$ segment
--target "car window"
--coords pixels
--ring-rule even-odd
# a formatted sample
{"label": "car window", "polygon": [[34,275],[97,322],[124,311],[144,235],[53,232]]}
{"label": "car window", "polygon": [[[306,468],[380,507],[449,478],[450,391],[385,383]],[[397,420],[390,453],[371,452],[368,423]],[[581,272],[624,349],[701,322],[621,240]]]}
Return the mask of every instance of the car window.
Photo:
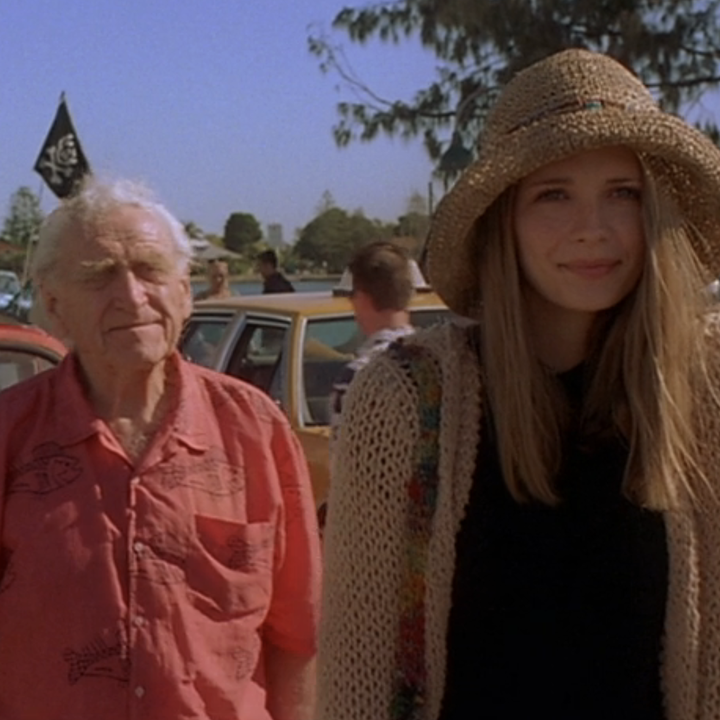
{"label": "car window", "polygon": [[[317,426],[330,425],[330,395],[336,378],[343,368],[355,355],[366,338],[352,315],[347,317],[314,319],[307,321],[304,339],[301,397],[301,407],[303,423],[307,426]],[[411,322],[416,327],[427,327],[449,319],[449,311],[445,308],[415,309],[411,311]]]}
{"label": "car window", "polygon": [[0,390],[5,389],[21,381],[29,378],[43,371],[54,367],[55,363],[46,357],[25,350],[5,349],[0,349]]}
{"label": "car window", "polygon": [[347,317],[308,320],[305,330],[302,363],[301,412],[304,425],[315,426],[328,425],[330,420],[329,397],[336,378],[345,365],[351,360],[365,338],[352,315]]}
{"label": "car window", "polygon": [[414,327],[419,328],[425,328],[439,323],[446,322],[450,319],[450,312],[447,308],[425,309],[419,308],[411,310],[411,322]]}
{"label": "car window", "polygon": [[184,357],[194,363],[207,367],[213,367],[215,353],[230,322],[230,318],[210,318],[206,319],[190,319],[185,328],[180,343],[181,352]]}
{"label": "car window", "polygon": [[250,320],[245,325],[233,349],[225,373],[250,383],[265,392],[278,402],[282,402],[286,386],[287,363],[283,362],[286,356],[289,328],[286,324],[260,320]]}

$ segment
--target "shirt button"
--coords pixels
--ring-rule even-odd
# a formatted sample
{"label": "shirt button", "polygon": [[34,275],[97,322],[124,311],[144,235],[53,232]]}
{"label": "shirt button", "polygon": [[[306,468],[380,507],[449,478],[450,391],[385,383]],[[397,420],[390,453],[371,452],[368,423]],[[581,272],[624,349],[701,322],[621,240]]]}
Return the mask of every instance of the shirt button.
{"label": "shirt button", "polygon": [[141,541],[137,541],[133,544],[133,548],[135,552],[135,553],[140,554],[144,551],[145,547],[144,543],[140,542]]}
{"label": "shirt button", "polygon": [[143,697],[145,693],[145,691],[144,687],[140,686],[136,686],[134,691],[137,698],[139,698],[139,699]]}
{"label": "shirt button", "polygon": [[145,620],[147,619],[142,616],[136,616],[133,621],[134,625],[138,628],[141,628],[145,626],[147,621]]}

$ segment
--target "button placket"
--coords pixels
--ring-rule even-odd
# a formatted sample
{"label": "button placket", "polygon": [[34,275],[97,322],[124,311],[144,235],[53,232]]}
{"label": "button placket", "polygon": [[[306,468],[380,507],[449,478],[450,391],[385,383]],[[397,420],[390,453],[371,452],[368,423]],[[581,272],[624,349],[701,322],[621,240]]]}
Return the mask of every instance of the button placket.
{"label": "button placket", "polygon": [[137,492],[140,479],[137,475],[131,478],[129,486],[128,509],[128,534],[127,538],[129,569],[128,602],[128,621],[131,627],[129,648],[131,673],[131,687],[136,698],[140,700],[144,697],[146,690],[142,684],[137,683],[138,676],[136,645],[137,647],[137,633],[145,627],[147,620],[139,611],[137,604],[137,580],[144,555],[147,549],[146,543],[137,538],[138,525],[136,508],[137,504]]}

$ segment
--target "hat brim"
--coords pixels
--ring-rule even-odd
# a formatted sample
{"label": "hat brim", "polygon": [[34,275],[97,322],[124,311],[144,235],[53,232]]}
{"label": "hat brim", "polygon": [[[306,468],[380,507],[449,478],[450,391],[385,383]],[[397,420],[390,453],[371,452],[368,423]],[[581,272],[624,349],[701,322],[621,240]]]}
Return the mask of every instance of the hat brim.
{"label": "hat brim", "polygon": [[467,169],[438,205],[428,236],[427,269],[432,287],[453,311],[469,317],[476,317],[480,302],[478,256],[473,226],[495,200],[507,189],[529,174],[545,165],[587,150],[623,145],[640,153],[651,165],[660,182],[671,192],[686,220],[698,232],[691,234],[697,256],[713,276],[720,276],[720,150],[702,133],[675,116],[659,111],[632,111],[616,108],[603,108],[547,118],[517,130],[503,138],[502,146],[489,154],[484,154]]}

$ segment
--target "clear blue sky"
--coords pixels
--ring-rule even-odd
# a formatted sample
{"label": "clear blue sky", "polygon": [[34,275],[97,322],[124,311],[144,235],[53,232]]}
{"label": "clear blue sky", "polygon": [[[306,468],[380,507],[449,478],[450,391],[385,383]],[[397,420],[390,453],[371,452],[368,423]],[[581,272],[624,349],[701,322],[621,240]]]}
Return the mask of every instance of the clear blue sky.
{"label": "clear blue sky", "polygon": [[[363,208],[367,215],[391,221],[404,212],[407,199],[414,190],[426,194],[432,168],[420,143],[383,139],[338,150],[331,135],[337,101],[352,99],[333,76],[322,74],[307,48],[308,25],[318,23],[327,26],[346,2],[330,0],[2,0],[0,8],[0,219],[6,215],[11,194],[23,184],[38,192],[42,182],[32,167],[55,113],[60,92],[65,90],[73,120],[88,159],[96,172],[145,180],[180,219],[194,221],[207,232],[220,233],[231,211],[252,212],[262,224],[281,222],[286,242],[313,217],[324,190],[330,190],[340,208]],[[398,48],[375,45],[348,49],[354,68],[380,95],[408,98],[433,75],[434,59],[407,42]],[[46,212],[56,206],[54,196],[43,187],[42,204]]]}
{"label": "clear blue sky", "polygon": [[[66,91],[73,120],[94,171],[145,180],[180,219],[194,221],[207,232],[221,233],[228,215],[235,211],[252,212],[265,227],[268,222],[282,222],[286,241],[313,217],[323,192],[329,189],[339,206],[352,210],[362,207],[368,216],[392,221],[404,212],[408,197],[415,191],[426,193],[432,169],[419,140],[408,143],[384,138],[338,150],[331,135],[337,101],[353,99],[333,75],[323,75],[307,49],[308,25],[319,24],[328,28],[343,4],[361,5],[365,0],[171,0],[0,0],[0,218],[5,217],[11,194],[23,184],[38,192],[42,183],[32,167],[55,113],[60,92]],[[355,71],[383,97],[408,99],[434,75],[434,58],[410,41],[398,47],[375,44],[364,47],[346,46]],[[716,99],[689,109],[691,119],[712,117],[718,107]],[[50,210],[56,202],[49,190],[43,187],[43,209]]]}

